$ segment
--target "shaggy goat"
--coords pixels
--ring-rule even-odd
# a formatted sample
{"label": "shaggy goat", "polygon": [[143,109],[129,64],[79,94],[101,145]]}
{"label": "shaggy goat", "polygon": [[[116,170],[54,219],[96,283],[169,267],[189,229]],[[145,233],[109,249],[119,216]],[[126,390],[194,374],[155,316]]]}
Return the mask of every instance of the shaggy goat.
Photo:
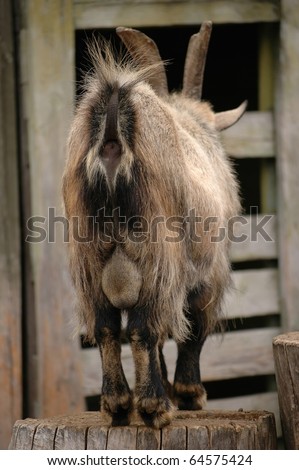
{"label": "shaggy goat", "polygon": [[[170,422],[174,403],[181,409],[201,409],[205,402],[206,394],[200,378],[199,357],[205,338],[215,325],[220,312],[224,293],[230,282],[230,265],[228,255],[228,237],[220,237],[221,230],[228,228],[228,220],[239,213],[238,186],[230,163],[221,146],[218,131],[234,124],[244,112],[246,103],[231,111],[214,113],[210,105],[200,100],[205,59],[212,23],[205,22],[199,33],[192,36],[188,47],[182,92],[169,94],[164,67],[155,43],[142,33],[128,28],[116,28],[131,56],[116,62],[109,45],[92,46],[92,54],[95,71],[87,77],[85,92],[77,108],[69,139],[69,153],[63,180],[63,191],[66,215],[69,221],[70,268],[79,303],[79,311],[88,338],[96,341],[100,350],[103,372],[101,408],[115,426],[129,423],[134,404],[145,423],[159,429]],[[127,333],[131,345],[136,371],[134,401],[122,368],[120,339],[122,311],[127,313]],[[177,341],[178,355],[173,387],[167,381],[167,371],[162,352],[163,343],[169,334]]]}

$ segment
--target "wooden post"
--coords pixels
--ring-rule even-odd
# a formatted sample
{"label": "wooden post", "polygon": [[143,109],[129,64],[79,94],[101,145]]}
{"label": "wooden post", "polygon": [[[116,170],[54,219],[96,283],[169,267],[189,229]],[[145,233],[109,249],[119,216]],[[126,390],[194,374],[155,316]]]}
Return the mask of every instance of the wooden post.
{"label": "wooden post", "polygon": [[[28,417],[43,417],[66,412],[82,411],[84,406],[81,377],[81,366],[79,356],[78,338],[74,341],[71,323],[74,307],[73,302],[74,296],[68,275],[67,250],[65,241],[66,228],[62,220],[57,218],[62,215],[61,181],[65,159],[66,140],[74,103],[74,33],[72,17],[73,0],[43,0],[37,1],[29,0],[25,2],[19,2],[19,37],[20,71],[22,154],[22,201],[24,218],[23,223],[27,229],[25,247],[25,290],[26,356],[25,360],[27,396],[25,411]],[[34,220],[41,229],[32,231]]]}
{"label": "wooden post", "polygon": [[293,332],[287,334],[276,336],[273,341],[273,347],[279,403],[282,428],[286,449],[299,449],[299,370],[298,366],[299,362],[299,332]]}
{"label": "wooden post", "polygon": [[167,450],[228,449],[276,449],[276,435],[274,415],[270,412],[260,411],[203,411],[197,412],[187,411],[183,412],[177,412],[172,423],[161,430],[156,430],[146,427],[136,417],[130,426],[122,427],[108,427],[99,412],[87,412],[72,416],[63,416],[40,420],[29,419],[17,422],[14,427],[10,445],[10,449],[44,449],[67,450],[73,449],[108,450],[125,450],[132,449],[155,450],[163,449]]}
{"label": "wooden post", "polygon": [[20,238],[19,196],[18,177],[16,117],[15,80],[15,59],[13,43],[13,27],[11,3],[4,0],[0,0],[0,154],[0,210],[1,218],[0,241],[0,418],[1,422],[0,431],[0,449],[7,448],[14,422],[22,417],[22,389],[21,356],[22,347],[21,338],[21,271]]}
{"label": "wooden post", "polygon": [[276,123],[277,153],[277,169],[279,232],[279,253],[281,304],[282,310],[282,326],[284,331],[294,331],[299,329],[299,317],[298,313],[299,297],[299,232],[298,223],[299,179],[299,135],[298,128],[299,98],[299,9],[297,0],[281,0],[281,9],[280,41],[279,60],[279,68],[277,76],[277,89],[275,119]]}

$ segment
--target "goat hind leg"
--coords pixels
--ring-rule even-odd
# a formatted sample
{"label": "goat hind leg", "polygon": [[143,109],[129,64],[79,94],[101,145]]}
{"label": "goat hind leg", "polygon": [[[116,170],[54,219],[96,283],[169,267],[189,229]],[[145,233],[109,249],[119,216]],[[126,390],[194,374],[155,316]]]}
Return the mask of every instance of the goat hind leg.
{"label": "goat hind leg", "polygon": [[202,409],[206,402],[206,391],[201,382],[200,369],[200,353],[206,337],[205,332],[205,313],[198,308],[198,294],[192,292],[188,298],[189,308],[186,314],[190,321],[191,329],[189,337],[183,342],[178,344],[178,355],[175,373],[173,389],[174,395],[174,401],[177,405],[179,409],[186,410],[193,410]]}
{"label": "goat hind leg", "polygon": [[103,377],[101,400],[101,411],[106,414],[111,422],[112,426],[124,425],[128,425],[130,421],[130,417],[133,410],[133,404],[132,395],[124,374],[121,362],[121,346],[120,342],[121,320],[121,312],[113,307],[109,306],[97,312],[95,331],[95,337],[99,347],[102,361]]}
{"label": "goat hind leg", "polygon": [[128,334],[130,341],[135,364],[136,376],[135,398],[138,411],[146,425],[159,429],[170,423],[172,416],[172,411],[173,407],[164,387],[163,379],[166,369],[162,372],[162,366],[160,361],[161,347],[159,349],[159,338],[146,323],[148,318],[149,312],[135,309],[129,312],[128,319]]}

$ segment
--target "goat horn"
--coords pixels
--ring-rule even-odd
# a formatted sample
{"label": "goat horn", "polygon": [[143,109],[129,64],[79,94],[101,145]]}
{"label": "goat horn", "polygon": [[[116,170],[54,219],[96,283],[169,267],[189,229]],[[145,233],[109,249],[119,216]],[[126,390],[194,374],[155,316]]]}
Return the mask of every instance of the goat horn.
{"label": "goat horn", "polygon": [[183,94],[191,98],[201,99],[203,82],[203,78],[207,53],[212,27],[212,21],[206,21],[201,26],[199,33],[194,34],[190,39],[187,52],[185,63],[183,82]]}
{"label": "goat horn", "polygon": [[132,56],[141,66],[149,66],[160,63],[156,69],[155,74],[149,77],[148,81],[158,95],[162,96],[168,93],[167,79],[165,69],[157,46],[153,40],[140,31],[129,28],[121,27],[117,27],[116,30],[117,34],[121,39]]}
{"label": "goat horn", "polygon": [[215,126],[218,131],[224,130],[225,129],[231,126],[237,122],[245,112],[247,105],[247,100],[243,101],[239,107],[227,111],[216,113],[215,116]]}

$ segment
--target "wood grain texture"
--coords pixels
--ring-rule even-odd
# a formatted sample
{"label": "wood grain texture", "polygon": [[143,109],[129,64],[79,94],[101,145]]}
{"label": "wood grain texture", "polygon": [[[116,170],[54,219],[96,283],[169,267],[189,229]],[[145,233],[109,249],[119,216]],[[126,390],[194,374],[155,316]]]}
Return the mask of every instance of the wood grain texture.
{"label": "wood grain texture", "polygon": [[262,269],[242,270],[233,272],[233,288],[227,293],[224,306],[224,314],[225,318],[246,318],[256,316],[261,316],[273,313],[279,313],[278,270],[274,268],[266,268]]}
{"label": "wood grain texture", "polygon": [[75,24],[78,29],[110,27],[119,26],[120,18],[123,25],[136,27],[155,26],[183,25],[200,23],[208,18],[215,23],[239,23],[269,21],[277,21],[279,18],[279,4],[278,0],[259,1],[250,0],[226,1],[218,0],[168,1],[170,0],[142,1],[128,1],[124,2],[120,1],[109,2],[109,0],[87,1],[74,0],[74,8]]}
{"label": "wood grain texture", "polygon": [[232,156],[238,158],[253,157],[257,158],[264,157],[275,157],[274,133],[273,114],[272,112],[252,112],[246,112],[242,118],[233,126],[222,133],[222,140],[227,153]]}
{"label": "wood grain texture", "polygon": [[[233,236],[231,246],[231,261],[236,262],[259,260],[276,259],[278,255],[277,238],[277,215],[272,215],[261,214],[257,215],[244,215],[237,219],[233,226]],[[258,227],[263,228],[258,234]]]}
{"label": "wood grain texture", "polygon": [[55,437],[54,450],[81,450],[85,449],[85,436],[87,432],[87,428],[83,427],[70,426],[66,424],[58,426]]}
{"label": "wood grain texture", "polygon": [[286,448],[299,450],[299,366],[299,332],[294,332],[277,336],[273,341],[273,349],[275,364],[275,368],[277,385],[282,427],[283,434]]}
{"label": "wood grain texture", "polygon": [[209,434],[207,426],[206,427],[204,423],[198,424],[200,423],[194,423],[194,422],[189,424],[188,428],[187,439],[187,448],[191,450],[208,450],[210,445],[209,438]]}
{"label": "wood grain texture", "polygon": [[[180,412],[176,411],[173,423],[158,432],[144,426],[136,416],[130,426],[122,427],[107,427],[100,413],[87,412],[76,415],[55,417],[45,420],[26,420],[16,423],[14,433],[17,436],[12,438],[10,448],[14,449],[35,448],[36,429],[43,427],[44,431],[48,426],[52,430],[55,426],[60,432],[59,440],[63,443],[63,449],[82,449],[83,441],[77,437],[85,434],[85,449],[95,448],[94,443],[95,433],[92,437],[89,430],[100,429],[101,434],[106,428],[107,436],[106,449],[117,449],[121,450],[138,449],[152,449],[155,441],[154,447],[160,449],[276,449],[276,439],[275,422],[273,414],[265,411],[238,412],[234,411],[220,411]],[[56,446],[57,434],[53,439],[53,449],[57,449],[62,447]],[[93,441],[92,445],[89,444],[89,438]],[[138,439],[139,434],[144,436]]]}
{"label": "wood grain texture", "polygon": [[152,429],[145,426],[140,426],[138,427],[137,438],[137,448],[140,449],[152,450],[156,450],[161,448],[161,430]]}
{"label": "wood grain texture", "polygon": [[299,297],[299,285],[298,281],[299,275],[299,231],[298,226],[299,176],[299,134],[297,125],[299,105],[299,9],[297,0],[281,0],[281,12],[279,62],[279,67],[277,71],[277,85],[275,121],[277,148],[277,157],[278,211],[280,220],[279,227],[280,284],[283,331],[295,331],[299,329],[299,317],[298,313]]}
{"label": "wood grain texture", "polygon": [[114,427],[109,429],[108,433],[107,446],[107,450],[113,450],[122,449],[131,450],[136,449],[137,441],[137,426],[129,426],[127,427]]}
{"label": "wood grain texture", "polygon": [[9,444],[9,449],[11,450],[15,449],[24,450],[33,449],[33,441],[36,429],[38,425],[37,420],[28,418],[25,420],[19,420],[14,424],[13,429],[12,436],[11,440]]}
{"label": "wood grain texture", "polygon": [[47,422],[41,422],[36,428],[34,436],[34,441],[32,447],[33,450],[52,450],[54,449],[55,437],[57,431],[57,427],[51,423]]}
{"label": "wood grain texture", "polygon": [[[19,37],[20,37],[21,79],[21,127],[23,139],[22,145],[23,181],[24,194],[23,200],[24,225],[30,217],[38,216],[49,222],[43,225],[45,237],[38,242],[26,243],[26,256],[25,269],[29,284],[26,285],[26,343],[28,347],[27,360],[27,381],[28,393],[27,414],[33,417],[57,414],[67,411],[71,412],[84,410],[84,403],[82,395],[78,340],[74,341],[72,337],[71,316],[73,312],[73,300],[74,296],[69,277],[66,250],[61,222],[53,220],[55,216],[62,215],[61,180],[64,166],[67,135],[73,108],[74,90],[74,43],[71,0],[35,1],[30,0],[22,3]],[[51,223],[49,216],[49,208],[53,208],[53,217]]]}
{"label": "wood grain texture", "polygon": [[165,427],[162,431],[162,450],[183,450],[187,449],[187,425],[179,423],[179,424],[175,423],[171,423],[169,426]]}
{"label": "wood grain texture", "polygon": [[0,435],[0,449],[6,449],[9,443],[12,427],[15,421],[22,417],[22,384],[21,361],[22,342],[21,335],[21,271],[19,193],[17,142],[17,133],[15,83],[15,62],[12,7],[10,3],[4,0],[0,0],[0,139],[0,207],[1,219],[0,242],[0,414],[1,418]]}
{"label": "wood grain texture", "polygon": [[103,426],[91,426],[88,428],[87,441],[87,449],[94,450],[105,450],[107,445],[108,432],[108,428]]}

